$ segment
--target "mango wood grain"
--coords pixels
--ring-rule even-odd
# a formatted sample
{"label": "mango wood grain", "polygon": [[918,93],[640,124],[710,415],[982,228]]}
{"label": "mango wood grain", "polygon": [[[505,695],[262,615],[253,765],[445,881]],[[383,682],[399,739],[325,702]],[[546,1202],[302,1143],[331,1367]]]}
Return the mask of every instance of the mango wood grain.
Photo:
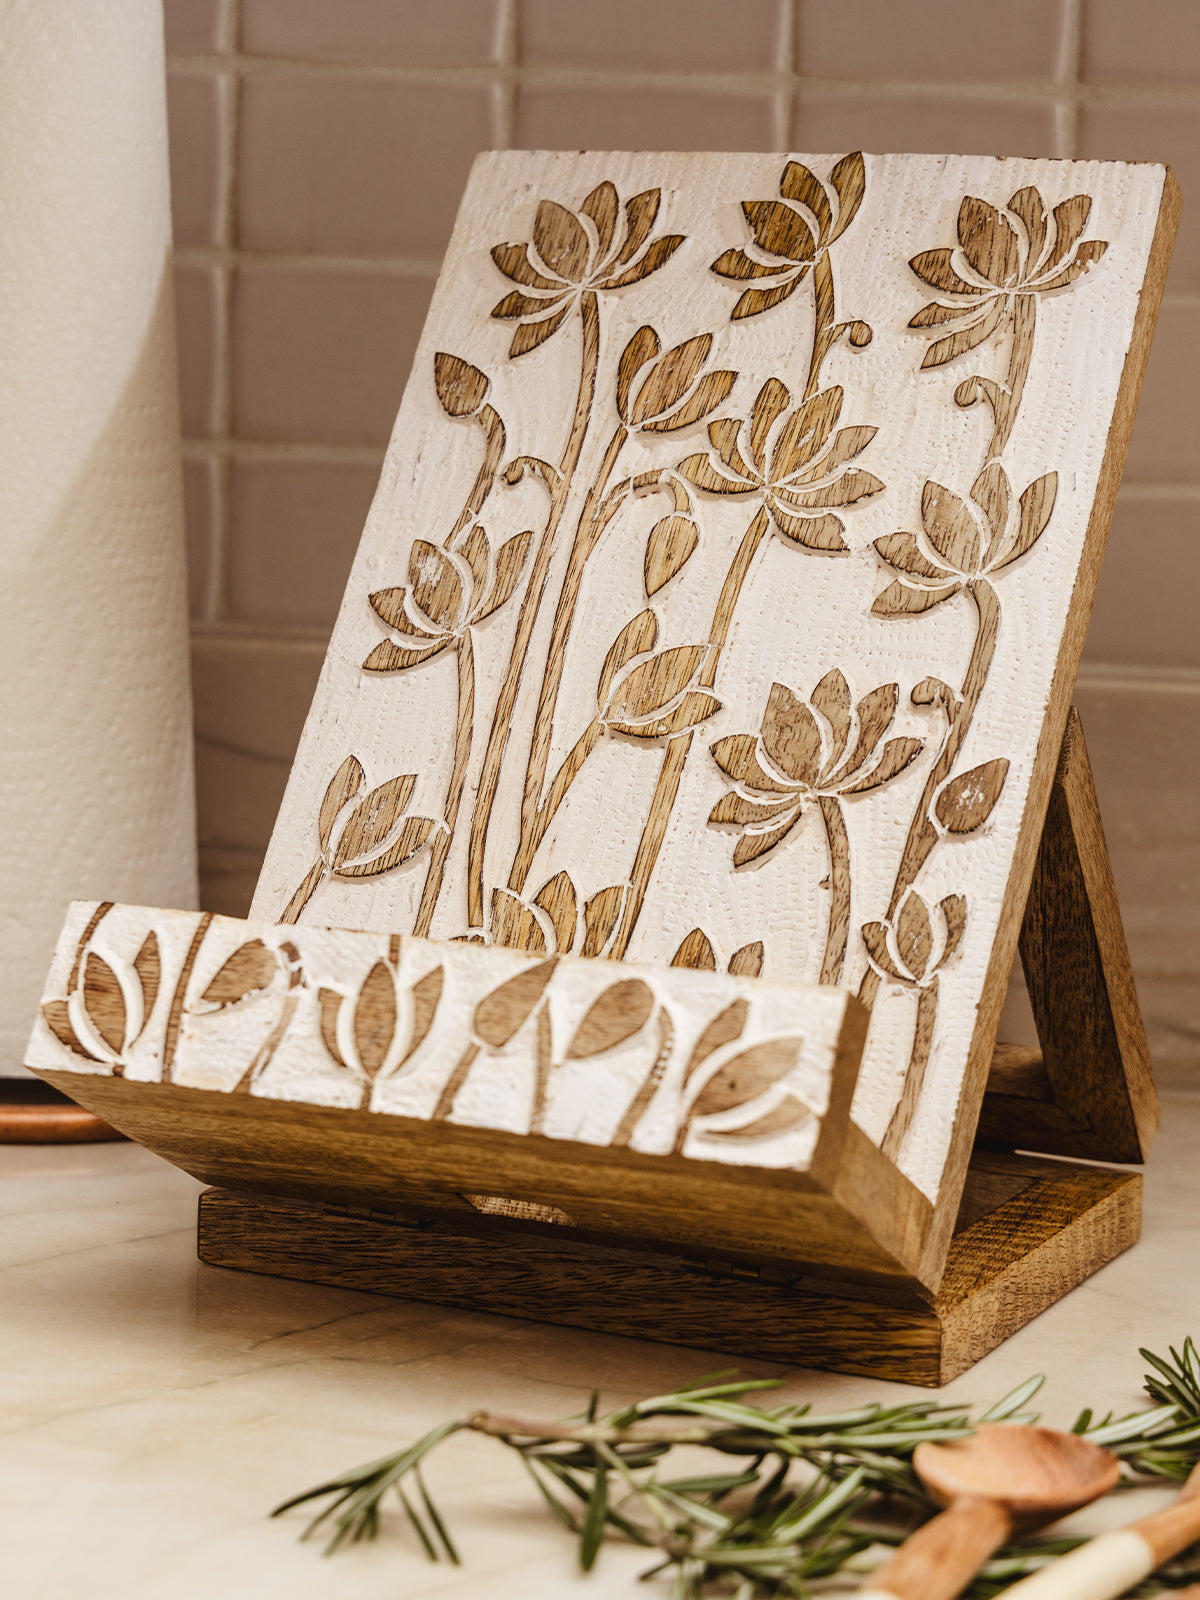
{"label": "mango wood grain", "polygon": [[[723,1352],[930,1386],[947,1383],[1129,1246],[1140,1231],[1140,1176],[986,1155],[978,1175],[982,1204],[989,1190],[1008,1196],[963,1226],[953,1237],[942,1288],[933,1296],[911,1280],[875,1284],[815,1277],[803,1263],[780,1261],[755,1266],[712,1250],[655,1254],[578,1238],[574,1229],[473,1212],[414,1207],[351,1215],[314,1204],[212,1188],[200,1197],[198,1252],[207,1264],[500,1313]],[[968,1210],[976,1178],[968,1182]]]}
{"label": "mango wood grain", "polygon": [[1079,715],[1072,709],[1065,734],[1020,936],[1020,950],[1041,1046],[1042,1075],[1030,1072],[1036,1062],[1025,1058],[1025,1082],[992,1073],[978,1131],[987,1140],[1053,1153],[1124,1162],[1144,1161],[1158,1121],[1158,1106],[1149,1055]]}
{"label": "mango wood grain", "polygon": [[[826,1192],[813,1174],[720,1164],[443,1123],[432,1137],[429,1123],[409,1118],[90,1074],[43,1071],[44,1077],[143,1145],[205,1182],[278,1195],[369,1207],[457,1203],[449,1196],[501,1189],[505,1198],[561,1209],[591,1233],[643,1246],[661,1245],[727,1251],[748,1260],[805,1259],[813,1269],[889,1281],[911,1277],[928,1217],[928,1202],[891,1167],[864,1135],[847,1139],[851,1160],[836,1162],[838,1197]],[[855,1218],[879,1204],[882,1195],[888,1208],[867,1227]],[[855,1182],[863,1191],[856,1197],[845,1192]]]}
{"label": "mango wood grain", "polygon": [[979,1006],[941,1186],[923,1253],[921,1276],[936,1280],[949,1252],[955,1214],[980,1115],[1002,1007],[1032,884],[1086,634],[1182,206],[1179,188],[1169,168],[1165,172],[1157,222],[1133,331],[1128,346],[1068,618],[1059,645],[1056,669],[1038,743],[1036,759],[1006,887],[1002,913]]}

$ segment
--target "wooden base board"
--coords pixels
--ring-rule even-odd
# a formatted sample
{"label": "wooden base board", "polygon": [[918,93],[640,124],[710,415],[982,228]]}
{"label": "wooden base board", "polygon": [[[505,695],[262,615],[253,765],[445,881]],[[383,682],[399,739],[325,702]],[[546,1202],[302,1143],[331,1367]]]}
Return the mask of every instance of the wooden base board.
{"label": "wooden base board", "polygon": [[953,1379],[1138,1239],[1141,1219],[1141,1179],[1139,1174],[980,1152],[973,1162],[943,1283],[934,1297],[914,1283],[910,1292],[788,1274],[784,1263],[756,1270],[726,1261],[691,1259],[571,1240],[570,1228],[523,1223],[510,1215],[482,1215],[467,1232],[462,1214],[363,1212],[210,1188],[200,1198],[198,1254],[208,1264],[755,1357],[932,1387]]}

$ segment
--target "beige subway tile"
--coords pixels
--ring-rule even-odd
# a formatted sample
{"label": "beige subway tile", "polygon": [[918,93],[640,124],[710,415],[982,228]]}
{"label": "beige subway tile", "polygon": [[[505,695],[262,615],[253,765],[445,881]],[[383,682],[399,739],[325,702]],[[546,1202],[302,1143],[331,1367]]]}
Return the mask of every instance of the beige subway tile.
{"label": "beige subway tile", "polygon": [[1061,28],[1062,0],[954,0],[954,5],[938,0],[797,0],[796,65],[802,75],[829,79],[943,83],[1049,81],[1055,77]]}
{"label": "beige subway tile", "polygon": [[244,918],[248,916],[262,861],[265,851],[232,849],[200,843],[198,854],[199,882],[199,909],[219,915]]}
{"label": "beige subway tile", "polygon": [[224,16],[228,0],[164,0],[164,24],[166,49],[168,53],[190,54],[215,52],[221,47]]}
{"label": "beige subway tile", "polygon": [[879,153],[942,153],[1023,156],[1052,156],[1056,149],[1053,109],[1044,102],[1012,102],[943,96],[840,95],[806,94],[802,90],[795,115],[793,145],[798,150],[834,152],[858,148]]}
{"label": "beige subway tile", "polygon": [[378,477],[378,466],[351,463],[292,460],[244,460],[233,464],[228,547],[230,610],[235,620],[264,624],[326,628],[332,626]]}
{"label": "beige subway tile", "polygon": [[1168,302],[1161,308],[1126,466],[1128,480],[1200,483],[1200,456],[1194,419],[1196,406],[1196,376],[1200,368],[1200,305]]}
{"label": "beige subway tile", "polygon": [[181,420],[184,437],[193,438],[211,436],[218,428],[218,385],[220,328],[219,299],[221,291],[220,268],[177,265],[175,269],[175,298]]}
{"label": "beige subway tile", "polygon": [[1088,83],[1172,85],[1194,83],[1200,80],[1200,9],[1192,0],[1084,0],[1081,75]]}
{"label": "beige subway tile", "polygon": [[1097,661],[1200,669],[1200,626],[1197,619],[1197,597],[1200,593],[1200,500],[1187,498],[1142,498],[1128,492],[1119,498],[1086,646],[1086,658]]}
{"label": "beige subway tile", "polygon": [[1161,1088],[1200,1088],[1200,977],[1181,975],[1164,977],[1144,972],[1137,972],[1136,984],[1157,1084]]}
{"label": "beige subway tile", "polygon": [[1200,683],[1189,679],[1153,681],[1092,679],[1085,673],[1077,685],[1075,700],[1081,714],[1135,972],[1163,976],[1200,975],[1200,810],[1195,801],[1200,788]]}
{"label": "beige subway tile", "polygon": [[647,149],[684,150],[761,150],[773,147],[770,97],[697,92],[614,88],[568,88],[530,87],[519,90],[516,125],[516,143],[527,148]]}
{"label": "beige subway tile", "polygon": [[243,85],[239,166],[239,239],[249,249],[349,255],[439,256],[445,246],[473,156],[491,142],[489,99],[486,89],[366,80],[352,75],[271,75],[249,77]]}
{"label": "beige subway tile", "polygon": [[246,54],[295,60],[393,65],[448,66],[486,65],[495,60],[497,35],[496,0],[335,0],[242,0],[241,47]]}
{"label": "beige subway tile", "polygon": [[271,266],[246,266],[238,273],[234,305],[234,431],[242,438],[336,443],[387,443],[432,292],[432,280],[361,272],[331,272]]}
{"label": "beige subway tile", "polygon": [[1177,289],[1200,288],[1200,108],[1172,107],[1145,102],[1129,103],[1102,102],[1081,107],[1078,152],[1081,158],[1165,162],[1171,165],[1184,195],[1183,212],[1170,272],[1170,287]]}
{"label": "beige subway tile", "polygon": [[738,0],[736,7],[722,0],[609,0],[602,4],[564,4],[562,0],[523,0],[520,16],[520,58],[530,65],[660,72],[764,71],[774,66],[780,26],[780,0]]}
{"label": "beige subway tile", "polygon": [[175,246],[210,246],[221,242],[224,217],[220,129],[227,98],[227,87],[217,74],[208,72],[169,72],[167,79],[167,103],[173,227]]}
{"label": "beige subway tile", "polygon": [[216,854],[209,867],[231,869],[242,885],[257,869],[272,829],[301,730],[314,692],[323,654],[319,648],[286,642],[246,640],[204,632],[193,639],[192,676],[195,711],[198,830],[202,852]]}
{"label": "beige subway tile", "polygon": [[196,619],[206,616],[219,535],[218,523],[219,511],[218,477],[221,464],[214,456],[200,459],[185,459],[183,465],[183,483],[190,615]]}

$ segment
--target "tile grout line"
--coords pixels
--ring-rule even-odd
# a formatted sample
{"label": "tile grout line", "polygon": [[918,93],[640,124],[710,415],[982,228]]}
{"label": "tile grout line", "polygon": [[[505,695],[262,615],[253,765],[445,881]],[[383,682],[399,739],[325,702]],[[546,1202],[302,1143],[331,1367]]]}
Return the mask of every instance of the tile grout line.
{"label": "tile grout line", "polygon": [[777,23],[775,66],[781,81],[780,86],[772,98],[772,135],[776,150],[782,151],[790,148],[796,96],[795,88],[794,55],[796,32],[796,0],[779,0]]}
{"label": "tile grout line", "polygon": [[275,57],[251,57],[237,51],[228,54],[173,54],[167,58],[168,71],[186,76],[229,70],[241,77],[291,76],[295,77],[365,79],[491,89],[501,75],[515,87],[578,88],[634,88],[691,91],[704,95],[736,94],[765,96],[800,89],[816,98],[926,98],[935,102],[951,95],[959,99],[1035,104],[1059,101],[1066,88],[1078,103],[1145,104],[1189,109],[1200,105],[1200,86],[1183,88],[1144,84],[1108,85],[1066,82],[1058,76],[1020,81],[935,82],[919,79],[843,79],[774,69],[758,72],[657,72],[491,64],[472,67],[404,66],[375,63],[316,62]]}
{"label": "tile grout line", "polygon": [[1075,159],[1078,146],[1080,68],[1082,45],[1082,0],[1062,0],[1063,6],[1056,78],[1066,92],[1056,101],[1054,114],[1057,151],[1060,158]]}
{"label": "tile grout line", "polygon": [[518,8],[519,0],[498,0],[496,23],[496,65],[492,79],[493,125],[494,148],[505,150],[513,147],[516,133],[516,76],[519,24]]}
{"label": "tile grout line", "polygon": [[[220,265],[221,299],[219,337],[218,438],[227,444],[232,436],[234,380],[234,298],[236,291],[233,253],[238,239],[238,178],[237,165],[241,94],[241,76],[229,70],[222,77],[222,145],[224,200],[220,243],[225,256]],[[210,581],[209,610],[214,621],[227,615],[230,608],[229,556],[232,491],[232,455],[217,455],[217,476],[215,544]],[[235,62],[240,41],[240,0],[224,0],[221,35],[227,61]]]}

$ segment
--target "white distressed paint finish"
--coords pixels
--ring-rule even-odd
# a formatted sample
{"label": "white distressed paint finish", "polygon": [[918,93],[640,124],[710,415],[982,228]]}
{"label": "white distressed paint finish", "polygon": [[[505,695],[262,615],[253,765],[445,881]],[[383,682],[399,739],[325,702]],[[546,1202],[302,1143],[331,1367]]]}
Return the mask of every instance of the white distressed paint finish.
{"label": "white distressed paint finish", "polygon": [[[866,156],[859,204],[851,167],[834,156],[802,157],[815,186],[783,155],[510,153],[480,156],[468,186],[254,902],[253,916],[273,921],[302,902],[302,922],[411,931],[437,877],[429,934],[581,950],[584,905],[605,889],[626,893],[602,951],[669,962],[695,929],[689,957],[755,968],[777,983],[837,981],[875,1002],[853,1116],[930,1197],[938,1187],[1162,193],[1162,167],[932,156]],[[750,559],[724,639],[717,628],[718,601],[763,494],[708,493],[696,462],[734,439],[709,425],[780,405],[767,450],[778,453],[807,388],[818,397],[817,489],[792,482],[792,537],[774,517]],[[673,432],[622,430],[617,367],[639,329],[649,326],[664,352],[711,333],[704,371],[737,375],[710,411],[693,383],[697,419]],[[773,847],[734,867],[756,789],[740,783],[740,827],[709,820],[731,789],[729,736],[758,735],[772,702],[788,727],[757,749],[769,781],[800,801],[798,821]],[[833,758],[835,722],[820,723],[820,760],[804,756],[805,703],[816,688],[827,715],[843,695],[866,713],[895,684],[895,711],[859,772],[872,781],[858,794]],[[527,776],[555,614],[577,532],[599,505],[613,510],[581,572],[543,773]],[[641,675],[640,728],[596,702],[605,653],[645,611],[635,660],[614,673],[617,688],[655,651],[677,720],[653,737],[654,695]],[[619,495],[619,484],[682,466],[680,507],[695,528],[695,550],[652,595],[645,580],[647,542],[676,502],[664,491]],[[480,794],[489,737],[542,544],[549,558],[491,806]],[[518,465],[491,487],[477,517],[460,517],[484,455],[486,405],[504,422],[497,467],[533,456],[570,469],[555,530],[548,536],[548,488]],[[640,243],[617,268],[606,265],[606,181],[621,197],[609,260],[634,222],[630,197],[662,191],[647,238],[682,235],[678,248]],[[587,754],[531,859],[521,863],[522,822],[548,806],[569,751]],[[439,351],[487,375],[474,394],[443,407],[434,379]],[[573,411],[587,370],[588,295],[594,295],[594,393],[577,461],[569,453]],[[522,320],[490,315],[516,292],[530,328],[566,309],[550,338],[514,358],[509,345]],[[513,594],[495,610],[498,550],[530,531]],[[661,839],[647,852],[647,822],[671,762],[679,769]],[[474,708],[455,763],[455,730],[469,640]],[[732,320],[743,291],[792,283],[777,303]],[[488,814],[477,904],[471,905],[470,829]],[[979,342],[922,370],[939,337],[975,330]],[[429,658],[386,672],[363,670],[391,649],[430,648]],[[971,293],[947,292],[931,256],[921,277],[909,261],[936,250]],[[710,268],[734,249],[766,275],[737,281]],[[900,578],[900,594],[941,602],[911,615],[879,599]],[[472,599],[470,556],[484,550],[475,522],[486,528],[491,566]],[[634,282],[604,288],[649,248],[663,257]],[[627,926],[640,853],[653,861],[635,924]],[[830,876],[835,810],[846,830],[849,863]],[[1007,484],[1010,518],[994,532],[972,491],[994,507]],[[961,721],[944,783],[929,778],[957,715]],[[849,896],[844,955],[830,929],[837,895]],[[540,240],[554,263],[516,249],[495,262],[492,246]],[[646,364],[632,380],[626,422],[658,370]],[[888,548],[909,570],[897,573],[876,546],[900,530],[917,541]],[[993,610],[994,640],[983,641],[973,588]],[[573,904],[563,911],[563,879],[540,907],[535,896],[565,871]],[[434,593],[449,566],[464,597]],[[975,405],[956,405],[956,389],[975,377]],[[836,515],[840,553],[816,527]],[[805,468],[802,420],[788,446]],[[317,819],[332,784],[329,818],[323,845]],[[952,492],[930,510],[929,483]],[[875,962],[860,931],[875,923]]]}
{"label": "white distressed paint finish", "polygon": [[[739,1164],[804,1170],[810,1162],[825,1111],[849,997],[833,988],[771,984],[728,975],[569,958],[547,961],[514,951],[307,926],[281,927],[125,905],[114,906],[96,921],[96,903],[75,902],[64,924],[26,1060],[33,1071],[78,1071],[331,1106],[527,1133],[535,1110],[540,1044],[546,1045],[543,1132],[550,1137]],[[506,1007],[481,1010],[481,1003],[524,973],[535,980]],[[451,1103],[446,1088],[462,1061],[470,1063]],[[711,1049],[701,1046],[707,1028],[720,1017],[725,1023]],[[171,1049],[172,1013],[177,1015],[177,1043]]]}

